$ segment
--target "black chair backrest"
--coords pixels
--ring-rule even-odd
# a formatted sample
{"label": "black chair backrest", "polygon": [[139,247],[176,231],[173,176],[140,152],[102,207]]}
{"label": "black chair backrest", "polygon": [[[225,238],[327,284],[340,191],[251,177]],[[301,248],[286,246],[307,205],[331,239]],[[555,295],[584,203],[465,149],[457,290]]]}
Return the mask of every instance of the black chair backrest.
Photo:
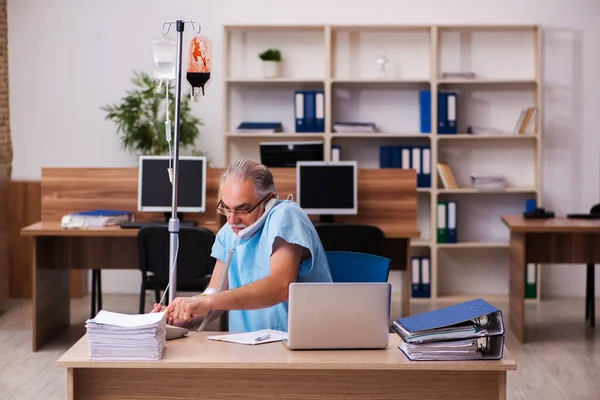
{"label": "black chair backrest", "polygon": [[[179,240],[179,246],[177,254],[177,290],[199,291],[203,289],[191,287],[192,283],[204,278],[210,279],[216,260],[210,256],[215,239],[214,233],[206,228],[181,226],[178,234]],[[153,273],[155,282],[161,282],[165,287],[169,280],[170,234],[165,226],[147,226],[140,229],[138,233],[138,246],[139,268],[144,275],[148,272]]]}
{"label": "black chair backrest", "polygon": [[590,213],[591,214],[600,214],[600,204],[596,204],[591,208]]}
{"label": "black chair backrest", "polygon": [[343,223],[316,223],[315,227],[318,234],[324,247],[325,251],[345,251],[358,252],[376,255],[383,256],[385,247],[385,236],[383,232],[379,227],[365,224]]}

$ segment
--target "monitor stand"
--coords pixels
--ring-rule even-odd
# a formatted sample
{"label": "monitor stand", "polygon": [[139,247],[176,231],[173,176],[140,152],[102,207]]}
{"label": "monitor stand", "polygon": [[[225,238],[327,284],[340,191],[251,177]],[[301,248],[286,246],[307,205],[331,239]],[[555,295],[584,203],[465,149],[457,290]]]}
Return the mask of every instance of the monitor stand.
{"label": "monitor stand", "polygon": [[[183,218],[183,213],[181,212],[177,212],[177,218],[180,222],[180,226],[197,226],[197,222],[195,221],[185,221]],[[164,218],[165,218],[164,222],[168,223],[171,217],[172,213],[170,212],[164,212]]]}
{"label": "monitor stand", "polygon": [[335,221],[334,215],[327,214],[324,214],[320,215],[319,219],[321,223],[334,223]]}

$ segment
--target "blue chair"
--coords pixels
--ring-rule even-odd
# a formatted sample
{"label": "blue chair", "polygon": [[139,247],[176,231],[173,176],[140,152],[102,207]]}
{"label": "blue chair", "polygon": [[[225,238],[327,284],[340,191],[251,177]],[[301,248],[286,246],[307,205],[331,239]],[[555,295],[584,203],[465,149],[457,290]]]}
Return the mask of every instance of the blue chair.
{"label": "blue chair", "polygon": [[326,251],[327,258],[333,282],[388,282],[391,261],[389,258],[365,253],[344,251]]}

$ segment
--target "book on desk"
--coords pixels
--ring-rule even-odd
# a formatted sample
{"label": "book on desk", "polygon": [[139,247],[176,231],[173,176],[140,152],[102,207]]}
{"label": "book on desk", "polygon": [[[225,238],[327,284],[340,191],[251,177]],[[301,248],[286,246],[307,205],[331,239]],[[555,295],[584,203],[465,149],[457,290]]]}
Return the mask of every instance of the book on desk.
{"label": "book on desk", "polygon": [[497,360],[502,358],[504,345],[504,326],[502,312],[482,299],[479,298],[462,303],[423,313],[410,316],[393,321],[392,329],[403,339],[399,347],[410,360],[479,360],[490,359]]}

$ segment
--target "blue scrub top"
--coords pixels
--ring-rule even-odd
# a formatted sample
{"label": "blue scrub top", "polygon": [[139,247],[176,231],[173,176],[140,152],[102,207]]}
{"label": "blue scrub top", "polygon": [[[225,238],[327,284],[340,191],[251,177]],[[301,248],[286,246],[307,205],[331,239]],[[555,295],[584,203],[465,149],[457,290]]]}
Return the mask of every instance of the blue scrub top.
{"label": "blue scrub top", "polygon": [[[238,238],[227,223],[218,232],[212,250],[212,256],[226,264],[228,249],[235,248],[231,260],[228,276],[229,288],[234,289],[267,277],[270,273],[270,257],[272,253],[275,238],[280,237],[287,242],[300,245],[310,250],[311,258],[301,262],[297,277],[298,282],[332,282],[324,248],[312,223],[304,211],[294,202],[287,200],[278,200],[276,204],[268,211],[261,228],[251,237],[244,239]],[[246,332],[264,329],[273,329],[288,332],[288,300],[264,309],[252,310],[229,310],[229,331],[234,332]]]}

